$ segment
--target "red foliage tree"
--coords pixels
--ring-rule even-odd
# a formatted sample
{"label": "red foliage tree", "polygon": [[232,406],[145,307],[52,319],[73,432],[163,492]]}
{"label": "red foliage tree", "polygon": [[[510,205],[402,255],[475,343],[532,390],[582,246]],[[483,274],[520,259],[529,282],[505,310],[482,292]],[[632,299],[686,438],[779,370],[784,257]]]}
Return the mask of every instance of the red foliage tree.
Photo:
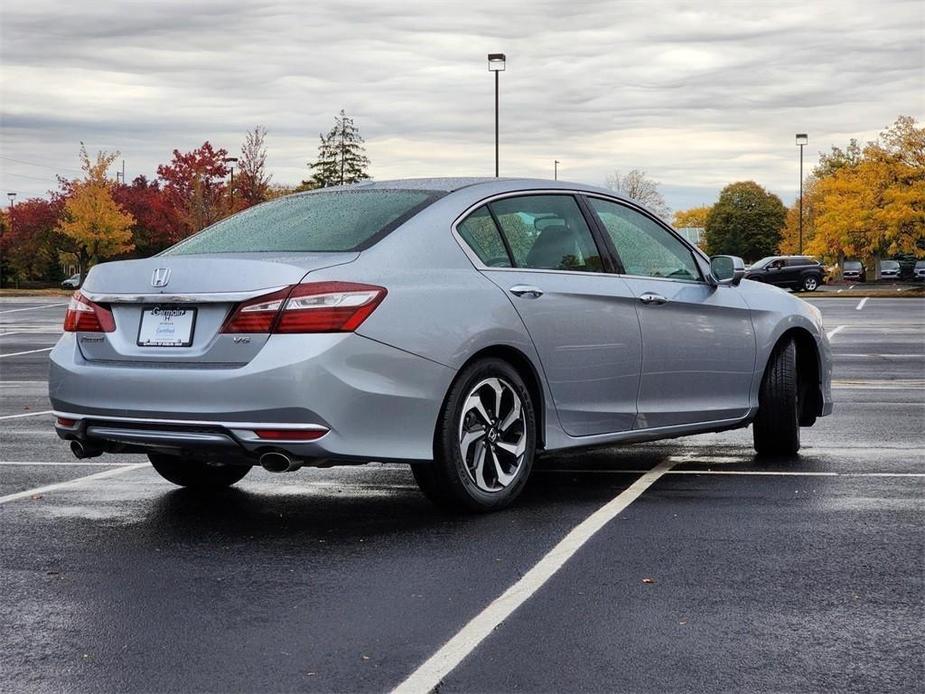
{"label": "red foliage tree", "polygon": [[207,140],[201,147],[186,153],[174,149],[171,163],[158,166],[157,173],[163,184],[163,191],[172,207],[176,210],[179,223],[179,239],[196,232],[222,218],[227,212],[226,190],[225,179],[229,171],[224,161],[228,153],[224,148],[214,149]]}
{"label": "red foliage tree", "polygon": [[183,227],[179,212],[157,180],[149,181],[143,174],[134,179],[130,185],[119,185],[114,188],[113,197],[120,206],[134,217],[135,224],[132,230],[136,252],[139,257],[146,257],[157,253],[183,238]]}
{"label": "red foliage tree", "polygon": [[58,254],[63,240],[56,228],[64,206],[65,198],[53,193],[50,199],[31,198],[15,204],[11,217],[9,210],[5,215],[3,232],[0,236],[0,256],[3,260],[2,272],[5,282],[12,280],[26,281],[43,279],[54,280],[62,277]]}

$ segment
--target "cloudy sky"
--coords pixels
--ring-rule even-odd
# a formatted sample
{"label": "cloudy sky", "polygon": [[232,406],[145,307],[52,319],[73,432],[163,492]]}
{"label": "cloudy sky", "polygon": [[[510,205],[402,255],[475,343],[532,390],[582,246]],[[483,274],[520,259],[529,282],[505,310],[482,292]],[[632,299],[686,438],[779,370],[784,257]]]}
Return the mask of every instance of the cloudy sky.
{"label": "cloudy sky", "polygon": [[276,183],[298,183],[316,150],[318,133],[328,128],[340,107],[352,114],[366,139],[374,178],[493,174],[493,87],[485,54],[498,51],[508,54],[508,70],[502,74],[502,175],[552,177],[554,159],[560,160],[560,178],[601,184],[609,171],[641,168],[657,180],[673,209],[711,202],[723,184],[753,178],[790,201],[799,182],[794,132],[809,132],[808,162],[831,145],[871,138],[901,114],[925,117],[925,0],[764,0],[679,2],[621,0],[409,2],[399,0],[281,1],[195,0],[151,2],[3,0],[0,16],[1,104],[0,188],[35,196],[54,186],[54,174],[76,175],[79,141],[94,149],[119,149],[125,159],[127,178],[151,173],[174,149],[189,150],[205,141],[237,151],[245,130],[259,123],[268,128],[269,166]]}

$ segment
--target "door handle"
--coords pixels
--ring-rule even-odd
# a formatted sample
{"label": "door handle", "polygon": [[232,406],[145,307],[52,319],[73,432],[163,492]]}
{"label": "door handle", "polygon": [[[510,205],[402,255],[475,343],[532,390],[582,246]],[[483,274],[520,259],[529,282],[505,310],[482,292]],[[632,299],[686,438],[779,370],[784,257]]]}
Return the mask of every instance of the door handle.
{"label": "door handle", "polygon": [[665,297],[654,293],[648,292],[641,295],[639,299],[643,304],[650,305],[661,305],[666,303],[669,301]]}
{"label": "door handle", "polygon": [[543,291],[537,287],[526,285],[515,285],[508,290],[516,296],[521,297],[538,298],[543,295]]}

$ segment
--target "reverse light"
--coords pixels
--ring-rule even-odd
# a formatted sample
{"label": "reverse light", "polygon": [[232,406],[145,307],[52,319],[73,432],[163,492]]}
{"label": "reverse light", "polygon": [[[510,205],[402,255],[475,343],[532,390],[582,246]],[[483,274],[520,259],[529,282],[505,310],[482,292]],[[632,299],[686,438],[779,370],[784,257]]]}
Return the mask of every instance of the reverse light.
{"label": "reverse light", "polygon": [[79,291],[75,291],[71,298],[66,311],[63,329],[67,332],[114,332],[116,327],[112,312],[100,305],[93,302]]}
{"label": "reverse light", "polygon": [[228,319],[221,331],[227,333],[300,333],[351,332],[357,329],[383,300],[387,293],[385,288],[372,285],[341,282],[320,282],[295,285],[280,291],[257,298],[239,305]]}

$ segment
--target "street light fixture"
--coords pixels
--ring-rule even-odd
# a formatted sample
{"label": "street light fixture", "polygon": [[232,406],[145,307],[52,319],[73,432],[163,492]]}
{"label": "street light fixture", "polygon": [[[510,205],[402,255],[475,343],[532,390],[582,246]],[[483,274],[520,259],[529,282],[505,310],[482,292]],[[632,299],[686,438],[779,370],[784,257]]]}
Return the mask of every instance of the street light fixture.
{"label": "street light fixture", "polygon": [[14,200],[17,195],[17,192],[8,192],[7,195],[9,199],[10,214],[10,231],[13,232],[14,230]]}
{"label": "street light fixture", "polygon": [[808,143],[808,134],[804,133],[797,133],[795,136],[796,144],[800,149],[799,200],[799,254],[803,255],[803,154],[804,148]]}
{"label": "street light fixture", "polygon": [[558,160],[554,160],[554,180],[558,180],[558,164],[561,162]]}
{"label": "street light fixture", "polygon": [[234,164],[238,161],[238,157],[223,157],[223,163],[230,163],[230,191],[231,205],[233,210],[234,196]]}
{"label": "street light fixture", "polygon": [[499,73],[505,70],[506,66],[506,56],[502,53],[493,53],[488,55],[488,71],[494,72],[495,80],[495,177],[499,177]]}

